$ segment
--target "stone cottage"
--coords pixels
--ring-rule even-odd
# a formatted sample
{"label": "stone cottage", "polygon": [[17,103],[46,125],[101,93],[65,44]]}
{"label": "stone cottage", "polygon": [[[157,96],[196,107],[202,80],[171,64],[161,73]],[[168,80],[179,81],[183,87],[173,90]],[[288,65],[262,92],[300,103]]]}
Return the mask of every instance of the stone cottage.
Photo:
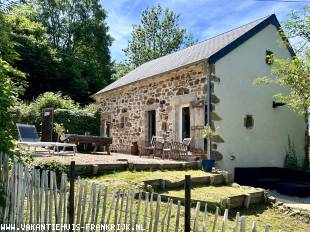
{"label": "stone cottage", "polygon": [[[195,155],[201,155],[212,151],[213,159],[217,160],[217,166],[232,171],[234,167],[265,166],[283,166],[287,145],[288,135],[293,140],[298,154],[302,160],[304,149],[304,136],[305,126],[303,118],[289,111],[286,106],[274,101],[273,96],[276,92],[286,91],[276,86],[257,86],[252,83],[258,77],[269,75],[272,64],[271,55],[289,58],[294,55],[293,50],[280,44],[281,37],[278,32],[280,25],[275,15],[270,15],[176,52],[145,63],[92,96],[102,111],[101,130],[102,135],[113,137],[113,150],[121,152],[128,152],[133,141],[150,140],[153,135],[161,136],[171,140],[180,141],[188,136],[192,138],[191,149]],[[202,136],[203,127],[207,124],[216,129],[217,135],[214,139],[212,145],[208,147]]]}

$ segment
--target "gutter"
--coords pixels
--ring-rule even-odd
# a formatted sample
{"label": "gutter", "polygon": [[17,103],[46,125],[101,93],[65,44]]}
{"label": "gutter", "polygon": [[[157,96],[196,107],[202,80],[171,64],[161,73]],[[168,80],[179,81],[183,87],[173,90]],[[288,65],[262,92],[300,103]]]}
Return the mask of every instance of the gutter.
{"label": "gutter", "polygon": [[[207,125],[211,127],[212,119],[211,121],[212,104],[211,105],[212,96],[211,98],[212,92],[212,72],[210,67],[211,65],[209,61],[207,61],[208,66],[207,83],[207,103]],[[210,161],[211,157],[212,147],[212,142],[211,138],[208,138],[207,143],[207,148],[208,158]]]}

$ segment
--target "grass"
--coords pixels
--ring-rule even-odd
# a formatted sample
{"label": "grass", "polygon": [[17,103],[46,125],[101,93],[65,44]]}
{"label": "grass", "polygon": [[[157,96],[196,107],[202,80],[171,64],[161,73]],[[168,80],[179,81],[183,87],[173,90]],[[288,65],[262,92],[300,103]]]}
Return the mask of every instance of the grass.
{"label": "grass", "polygon": [[109,174],[91,178],[85,178],[88,180],[93,181],[99,184],[102,184],[108,186],[113,189],[119,189],[117,188],[126,189],[141,189],[143,181],[153,179],[163,179],[173,181],[179,181],[183,179],[185,175],[190,175],[193,177],[200,177],[204,176],[213,175],[212,173],[208,173],[198,170],[191,170],[187,171],[157,171],[149,172],[151,171],[131,172],[127,171],[121,172],[117,172]]}
{"label": "grass", "polygon": [[[107,186],[112,190],[119,189],[124,189],[137,190],[141,189],[141,182],[145,180],[162,178],[163,179],[174,181],[183,180],[185,175],[191,175],[192,177],[196,177],[210,175],[210,173],[206,173],[201,171],[193,170],[191,171],[156,171],[152,172],[148,171],[138,172],[118,172],[91,178],[86,178],[86,180]],[[303,232],[310,231],[310,225],[297,218],[286,215],[280,212],[275,208],[263,204],[251,206],[249,209],[241,209],[239,214],[247,216],[247,230],[249,230],[253,221],[257,221],[258,231],[263,231],[264,225],[267,224],[270,226],[270,231],[276,231],[280,230],[287,231],[298,231]],[[249,189],[245,189],[228,186],[208,186],[210,187],[192,188],[192,199],[207,199],[211,201],[217,201],[221,198],[230,195],[230,196],[234,195],[243,194],[253,190]],[[235,222],[236,210],[229,210],[229,216],[228,231],[231,231]],[[180,197],[184,196],[183,190],[175,190],[167,192],[169,194]],[[211,223],[214,218],[214,213],[211,209],[208,213],[209,222],[208,226],[210,231]],[[222,216],[220,216],[218,220],[219,222],[216,231],[221,231]],[[163,202],[160,215],[164,215],[166,204]],[[202,212],[200,212],[199,228],[201,228],[202,222]],[[175,212],[172,212],[171,217],[171,221],[175,221]],[[183,206],[181,212],[181,217],[184,218]],[[183,228],[183,219],[179,222],[181,223],[180,228]],[[192,208],[191,214],[195,215],[194,208]],[[143,203],[142,202],[141,208],[142,210]],[[171,227],[170,230],[173,231]]]}
{"label": "grass", "polygon": [[[201,187],[193,188],[191,192],[191,195],[192,199],[198,200],[215,202],[219,202],[221,198],[232,196],[245,194],[250,193],[256,191],[251,189],[246,189],[238,187],[224,186],[207,186],[205,187]],[[179,190],[173,190],[165,192],[163,194],[168,195],[178,197],[184,197],[185,194],[183,189]]]}

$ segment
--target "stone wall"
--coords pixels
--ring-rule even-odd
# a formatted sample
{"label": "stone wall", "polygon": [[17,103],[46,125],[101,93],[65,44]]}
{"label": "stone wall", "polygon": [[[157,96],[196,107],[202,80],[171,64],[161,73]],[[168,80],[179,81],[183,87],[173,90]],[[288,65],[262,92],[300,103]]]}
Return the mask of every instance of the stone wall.
{"label": "stone wall", "polygon": [[202,132],[205,122],[205,110],[204,108],[207,90],[207,69],[205,63],[200,63],[182,69],[134,83],[130,85],[96,96],[96,101],[102,111],[102,126],[101,133],[105,134],[106,129],[104,128],[107,123],[111,123],[111,135],[113,138],[112,150],[120,152],[130,152],[130,147],[132,142],[146,140],[148,139],[147,112],[151,110],[156,110],[156,135],[166,137],[172,140],[180,141],[180,132],[179,134],[181,111],[181,106],[190,106],[191,133],[192,141],[191,145],[192,149],[198,152],[203,152],[204,146],[204,141],[202,138]]}

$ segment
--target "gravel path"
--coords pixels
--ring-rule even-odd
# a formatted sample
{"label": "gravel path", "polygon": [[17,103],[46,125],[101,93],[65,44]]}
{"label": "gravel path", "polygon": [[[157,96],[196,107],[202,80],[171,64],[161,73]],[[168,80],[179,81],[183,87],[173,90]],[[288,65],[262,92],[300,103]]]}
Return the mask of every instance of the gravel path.
{"label": "gravel path", "polygon": [[78,164],[108,164],[127,163],[127,162],[139,164],[153,164],[176,163],[185,163],[182,161],[168,160],[164,160],[157,158],[154,159],[152,158],[135,156],[131,155],[116,153],[111,153],[111,155],[107,155],[106,153],[99,152],[95,154],[91,154],[77,153],[74,157],[70,154],[64,154],[59,156],[57,155],[49,156],[45,154],[37,154],[34,158],[36,163],[37,162],[47,161],[54,160],[68,165],[71,161],[75,161],[77,165]]}
{"label": "gravel path", "polygon": [[294,197],[285,195],[278,193],[274,190],[273,190],[269,192],[271,193],[270,194],[286,205],[293,208],[296,208],[310,210],[310,197],[302,197],[304,198],[298,197]]}

